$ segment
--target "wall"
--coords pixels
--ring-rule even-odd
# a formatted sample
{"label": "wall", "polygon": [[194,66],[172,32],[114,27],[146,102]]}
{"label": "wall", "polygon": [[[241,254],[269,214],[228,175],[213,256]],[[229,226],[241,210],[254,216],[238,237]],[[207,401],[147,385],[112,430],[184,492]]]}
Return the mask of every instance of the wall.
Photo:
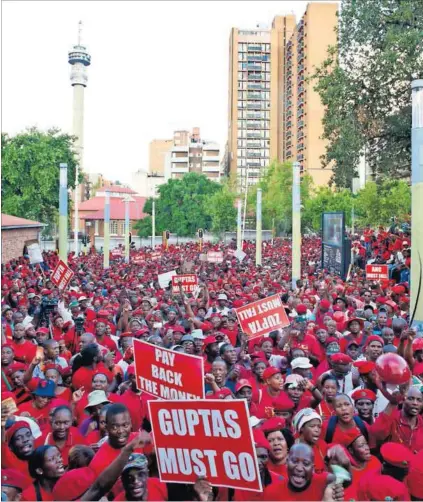
{"label": "wall", "polygon": [[165,157],[166,153],[170,150],[173,144],[173,140],[154,140],[150,142],[149,149],[149,173],[155,173],[159,174],[164,175],[165,163]]}
{"label": "wall", "polygon": [[23,249],[26,241],[31,240],[38,240],[40,228],[19,228],[17,229],[2,229],[2,240],[1,244],[2,250],[2,257],[1,262],[5,263],[15,258],[22,256]]}

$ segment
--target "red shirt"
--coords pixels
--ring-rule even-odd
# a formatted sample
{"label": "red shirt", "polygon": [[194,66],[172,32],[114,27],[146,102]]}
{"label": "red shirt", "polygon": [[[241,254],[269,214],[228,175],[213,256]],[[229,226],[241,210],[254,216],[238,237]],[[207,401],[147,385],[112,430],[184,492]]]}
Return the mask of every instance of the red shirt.
{"label": "red shirt", "polygon": [[352,486],[353,484],[357,490],[360,481],[368,472],[373,470],[380,469],[382,463],[374,456],[372,454],[370,459],[364,467],[360,469],[352,466],[351,470],[352,476]]}
{"label": "red shirt", "polygon": [[[38,500],[37,497],[35,488],[34,484],[32,484],[22,492],[21,499],[19,500],[26,501],[34,501]],[[40,492],[42,501],[54,501],[54,500],[52,492],[48,492],[46,491],[39,485]]]}
{"label": "red shirt", "polygon": [[77,428],[71,427],[68,432],[68,436],[65,443],[62,447],[59,447],[55,440],[54,440],[52,432],[44,431],[41,437],[36,440],[35,445],[36,447],[44,445],[52,445],[57,447],[61,453],[63,461],[65,468],[68,464],[68,458],[70,449],[74,446],[79,444],[83,445],[86,444],[85,438],[80,434]]}
{"label": "red shirt", "polygon": [[34,405],[34,401],[32,401],[21,404],[18,409],[19,416],[25,412],[29,414],[30,418],[32,418],[36,421],[40,428],[41,432],[44,432],[49,425],[49,418],[50,406],[48,405],[41,409],[36,408]]}
{"label": "red shirt", "polygon": [[303,340],[301,341],[296,338],[292,339],[290,345],[292,350],[296,348],[299,348],[305,351],[306,355],[311,354],[318,358],[320,351],[317,340],[312,335],[306,334]]}
{"label": "red shirt", "polygon": [[274,487],[270,492],[271,497],[261,500],[286,501],[319,501],[323,500],[323,496],[327,485],[327,481],[328,473],[323,473],[321,474],[313,474],[312,480],[308,488],[302,491],[297,491],[291,490],[287,478],[282,482],[280,486]]}
{"label": "red shirt", "polygon": [[22,460],[17,457],[10,449],[6,443],[2,442],[1,445],[1,467],[5,469],[8,468],[17,470],[27,478],[28,484],[34,481],[33,480],[29,473],[28,466],[28,461]]}
{"label": "red shirt", "polygon": [[263,486],[263,492],[255,492],[244,490],[239,489],[235,489],[234,496],[234,501],[264,501],[279,500],[270,495],[279,491],[285,478],[281,475],[276,473],[269,470],[272,482],[265,487]]}
{"label": "red shirt", "polygon": [[122,395],[115,395],[113,402],[118,402],[124,404],[128,409],[131,417],[132,425],[132,431],[138,431],[142,428],[142,424],[144,419],[146,415],[144,402],[141,399],[141,395],[136,393],[129,389]]}
{"label": "red shirt", "polygon": [[[353,424],[350,428],[346,429],[342,429],[338,421],[335,427],[333,437],[331,442],[335,444],[340,444],[346,447],[352,443],[357,436],[357,432],[361,433],[359,428],[356,425],[354,421]],[[321,437],[325,439],[326,435],[329,420],[325,420],[322,425],[322,433]],[[367,428],[367,425],[364,421],[364,423]]]}
{"label": "red shirt", "polygon": [[10,343],[13,348],[15,354],[14,359],[19,362],[22,362],[28,365],[32,362],[36,355],[37,346],[26,339],[23,344],[18,344],[12,340]]}
{"label": "red shirt", "polygon": [[[149,477],[147,481],[147,501],[155,501],[159,502],[168,500],[168,495],[167,488],[166,484],[162,482],[158,479]],[[127,501],[127,499],[124,491],[122,491],[113,499],[116,501]]]}
{"label": "red shirt", "polygon": [[273,415],[274,406],[273,408],[273,401],[276,397],[272,397],[268,392],[267,387],[261,391],[261,396],[260,401],[257,405],[257,412],[255,416],[258,418],[271,418]]}
{"label": "red shirt", "polygon": [[92,390],[92,379],[95,374],[101,373],[106,375],[110,383],[113,378],[113,374],[105,367],[103,363],[99,363],[95,369],[91,369],[86,367],[82,367],[78,369],[75,373],[72,378],[72,385],[75,390],[80,389],[78,388],[83,387],[86,393],[90,393]]}

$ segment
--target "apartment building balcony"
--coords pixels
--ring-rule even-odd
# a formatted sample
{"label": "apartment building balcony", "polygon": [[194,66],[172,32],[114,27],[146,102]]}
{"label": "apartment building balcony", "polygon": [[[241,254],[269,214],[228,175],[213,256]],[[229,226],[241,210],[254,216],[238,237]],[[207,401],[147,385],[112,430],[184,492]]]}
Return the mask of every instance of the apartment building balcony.
{"label": "apartment building balcony", "polygon": [[299,140],[303,138],[305,136],[303,131],[299,131],[297,135],[297,140]]}
{"label": "apartment building balcony", "polygon": [[258,133],[247,132],[246,137],[248,138],[246,139],[262,138],[262,137],[261,133],[257,132]]}
{"label": "apartment building balcony", "polygon": [[171,151],[176,153],[177,152],[188,152],[188,145],[182,145],[180,146],[173,146]]}
{"label": "apartment building balcony", "polygon": [[173,173],[187,173],[189,172],[189,168],[187,164],[186,166],[172,166],[171,171]]}
{"label": "apartment building balcony", "polygon": [[[256,161],[248,161],[247,163],[248,167],[260,167],[261,165],[261,163]],[[252,174],[251,172],[250,174]]]}
{"label": "apartment building balcony", "polygon": [[247,99],[250,100],[260,100],[264,99],[264,95],[263,97],[261,93],[247,93]]}
{"label": "apartment building balcony", "polygon": [[264,80],[264,75],[260,73],[261,74],[258,74],[248,73],[247,78],[248,80],[252,80],[259,81]]}
{"label": "apartment building balcony", "polygon": [[297,106],[302,106],[304,103],[304,99],[300,97],[299,97],[297,101]]}
{"label": "apartment building balcony", "polygon": [[255,52],[261,52],[262,50],[261,45],[248,45],[247,48],[248,51]]}
{"label": "apartment building balcony", "polygon": [[304,154],[297,154],[297,161],[302,161],[304,158]]}
{"label": "apartment building balcony", "polygon": [[260,152],[252,151],[247,151],[247,158],[261,158],[262,156]]}
{"label": "apartment building balcony", "polygon": [[217,164],[213,165],[207,165],[203,164],[202,167],[202,171],[205,172],[212,172],[216,173],[220,172],[220,166],[218,162]]}
{"label": "apartment building balcony", "polygon": [[300,85],[298,88],[298,94],[299,96],[304,93],[305,93],[305,89],[304,85]]}
{"label": "apartment building balcony", "polygon": [[292,145],[292,141],[287,141],[286,145],[287,146],[285,147],[290,149]]}
{"label": "apartment building balcony", "polygon": [[205,162],[219,162],[219,158],[218,154],[216,155],[203,155],[202,159],[204,163]]}
{"label": "apartment building balcony", "polygon": [[298,128],[303,127],[304,127],[304,120],[301,120],[297,122],[297,126]]}
{"label": "apartment building balcony", "polygon": [[297,111],[297,118],[299,118],[303,116],[304,114],[304,110],[305,109],[301,108]]}
{"label": "apartment building balcony", "polygon": [[297,68],[297,72],[300,73],[304,72],[305,70],[305,65],[303,64],[299,64]]}
{"label": "apartment building balcony", "polygon": [[290,110],[289,109],[286,113],[286,117],[289,119],[291,116],[292,118],[292,111]]}
{"label": "apartment building balcony", "polygon": [[[247,103],[247,110],[261,110],[262,108],[261,102],[257,102],[253,103]],[[247,116],[248,118],[248,115]]]}
{"label": "apartment building balcony", "polygon": [[256,84],[248,83],[247,88],[247,90],[260,90],[262,89],[262,85],[260,84]]}
{"label": "apartment building balcony", "polygon": [[179,163],[177,164],[183,163],[187,163],[188,161],[188,156],[184,157],[172,157],[171,160],[172,163]]}
{"label": "apartment building balcony", "polygon": [[304,150],[305,145],[304,144],[303,142],[299,143],[297,145],[297,151],[301,151]]}
{"label": "apartment building balcony", "polygon": [[304,77],[303,73],[302,73],[298,75],[297,78],[297,85],[298,85],[304,82]]}
{"label": "apartment building balcony", "polygon": [[256,119],[260,120],[265,118],[265,115],[260,113],[247,113],[247,119]]}
{"label": "apartment building balcony", "polygon": [[251,143],[247,142],[246,144],[247,148],[258,149],[256,148],[261,148],[262,146],[260,142],[256,143]]}
{"label": "apartment building balcony", "polygon": [[286,127],[291,127],[292,125],[292,121],[290,120],[289,119],[286,123]]}
{"label": "apartment building balcony", "polygon": [[285,134],[285,138],[288,139],[292,137],[292,131],[287,131]]}
{"label": "apartment building balcony", "polygon": [[261,65],[259,65],[251,63],[247,63],[247,70],[256,71],[262,71],[262,69]]}
{"label": "apartment building balcony", "polygon": [[289,149],[286,153],[286,157],[289,158],[293,157],[292,156],[292,151],[290,150]]}

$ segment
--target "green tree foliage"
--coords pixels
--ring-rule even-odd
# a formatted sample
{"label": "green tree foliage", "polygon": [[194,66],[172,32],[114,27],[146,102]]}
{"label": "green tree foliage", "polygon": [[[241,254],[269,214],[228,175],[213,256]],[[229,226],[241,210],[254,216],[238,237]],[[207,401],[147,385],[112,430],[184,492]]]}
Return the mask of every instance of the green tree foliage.
{"label": "green tree foliage", "polygon": [[321,229],[321,216],[323,212],[329,212],[344,211],[347,225],[351,225],[351,213],[353,202],[353,196],[350,190],[346,189],[334,190],[328,187],[318,187],[314,192],[310,198],[304,201],[304,207],[302,215],[303,227],[316,232]]}
{"label": "green tree foliage", "polygon": [[2,212],[13,215],[46,223],[53,223],[57,217],[59,205],[59,163],[66,163],[68,167],[68,188],[75,188],[75,172],[77,160],[73,150],[74,138],[55,129],[45,133],[33,128],[10,138],[6,133],[2,134],[1,156],[2,160]]}
{"label": "green tree foliage", "polygon": [[[257,186],[251,188],[248,198],[248,213],[255,216],[256,206],[256,191],[259,186],[262,190],[262,217],[264,229],[272,229],[274,223],[277,233],[285,233],[290,232],[292,224],[292,163],[288,162],[284,163],[273,161]],[[302,205],[310,196],[310,192],[312,184],[311,176],[305,175],[301,179],[301,195]]]}
{"label": "green tree foliage", "polygon": [[204,209],[207,214],[210,215],[212,223],[211,230],[216,234],[221,234],[227,231],[234,231],[236,227],[237,210],[236,206],[236,195],[230,188],[229,184],[224,184],[221,190],[215,192],[215,193],[205,200],[204,205]]}
{"label": "green tree foliage", "polygon": [[[212,218],[205,202],[209,197],[223,188],[218,183],[211,181],[204,176],[196,173],[190,173],[179,179],[173,179],[164,184],[159,187],[159,196],[156,200],[155,206],[156,214],[156,233],[159,234],[164,231],[167,230],[180,236],[194,236],[199,227],[209,231],[212,226]],[[144,237],[151,235],[151,217],[147,217],[143,220],[137,222],[135,227],[139,236]],[[144,212],[151,215],[151,200],[148,200],[144,208]]]}
{"label": "green tree foliage", "polygon": [[365,154],[376,180],[383,178],[401,178],[409,174],[410,166],[411,138],[410,81],[423,75],[423,0],[342,0],[342,12],[338,29],[339,51],[333,46],[329,51],[327,60],[317,69],[312,79],[326,109],[323,125],[324,131],[323,138],[328,140],[327,149],[321,163],[326,166],[333,162],[334,168],[333,180],[337,186],[350,187],[357,168],[360,154]]}

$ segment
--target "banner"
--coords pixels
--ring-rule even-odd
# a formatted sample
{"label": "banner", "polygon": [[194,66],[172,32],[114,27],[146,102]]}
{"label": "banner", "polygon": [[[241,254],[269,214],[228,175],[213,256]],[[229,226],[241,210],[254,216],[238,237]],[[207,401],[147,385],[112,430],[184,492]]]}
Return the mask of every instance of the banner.
{"label": "banner", "polygon": [[174,275],[172,278],[172,294],[179,294],[180,290],[179,288],[179,284],[182,284],[182,291],[185,293],[193,293],[195,289],[198,284],[198,280],[196,274],[186,274],[182,275]]}
{"label": "banner", "polygon": [[169,287],[169,283],[172,281],[172,277],[176,275],[177,275],[176,269],[172,271],[161,274],[158,275],[158,280],[160,287],[160,288],[164,289]]}
{"label": "banner", "polygon": [[150,259],[153,261],[159,260],[160,259],[162,255],[160,251],[155,251],[150,254]]}
{"label": "banner", "polygon": [[366,279],[369,280],[374,280],[389,279],[389,269],[388,265],[381,265],[367,264],[366,267]]}
{"label": "banner", "polygon": [[35,243],[27,244],[28,254],[29,256],[30,264],[34,264],[43,263],[43,259],[39,243]]}
{"label": "banner", "polygon": [[239,322],[242,330],[250,339],[265,335],[275,330],[288,326],[290,322],[288,318],[279,295],[274,295],[257,301],[235,309],[237,316]]}
{"label": "banner", "polygon": [[72,270],[61,260],[60,260],[51,275],[50,279],[53,283],[55,285],[61,290],[65,290],[72,279],[74,274]]}
{"label": "banner", "polygon": [[207,254],[207,261],[211,263],[222,263],[223,261],[223,252],[221,251],[208,251]]}
{"label": "banner", "polygon": [[150,395],[163,399],[185,399],[192,400],[204,398],[204,384],[203,380],[204,370],[204,359],[201,357],[176,352],[141,341],[134,339],[134,359],[137,387],[141,390]]}
{"label": "banner", "polygon": [[143,253],[142,255],[138,255],[133,257],[132,260],[133,263],[136,264],[141,264],[145,263],[145,256]]}
{"label": "banner", "polygon": [[122,249],[118,248],[114,249],[111,252],[112,257],[117,258],[118,258],[123,256],[123,252]]}
{"label": "banner", "polygon": [[259,492],[262,491],[261,482],[249,420],[249,415],[246,400],[208,400],[195,401],[148,401],[149,411],[160,479],[163,482],[186,483],[195,483],[198,477],[205,477],[212,485]]}
{"label": "banner", "polygon": [[245,257],[246,257],[246,253],[243,251],[239,249],[237,249],[234,254],[233,256],[237,258],[240,261],[238,262],[242,262]]}

